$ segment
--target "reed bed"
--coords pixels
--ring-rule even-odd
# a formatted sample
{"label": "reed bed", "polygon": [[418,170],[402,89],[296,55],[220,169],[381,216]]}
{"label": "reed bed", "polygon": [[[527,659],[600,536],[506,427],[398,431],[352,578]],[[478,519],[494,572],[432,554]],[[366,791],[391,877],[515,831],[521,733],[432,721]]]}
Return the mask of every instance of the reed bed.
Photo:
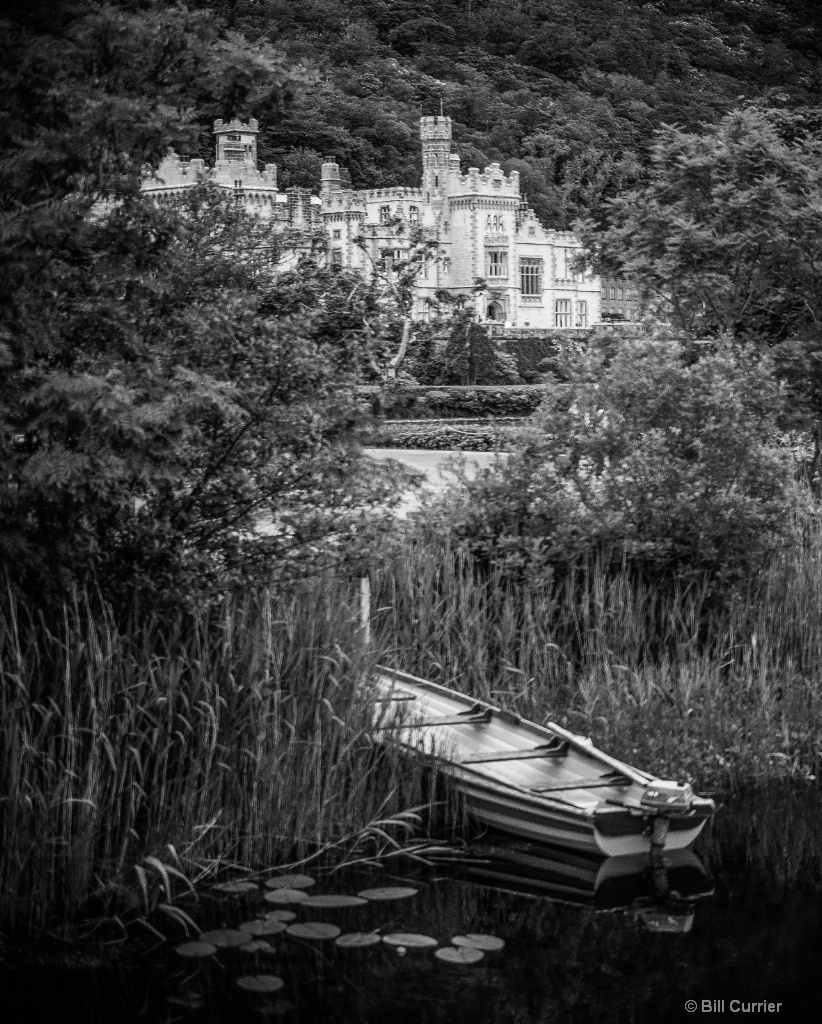
{"label": "reed bed", "polygon": [[657,773],[688,779],[712,791],[782,779],[813,781],[819,777],[822,742],[822,530],[817,524],[800,531],[771,568],[743,591],[718,595],[704,584],[656,584],[604,559],[581,564],[560,580],[511,584],[500,570],[478,573],[467,555],[444,541],[407,548],[397,559],[374,570],[375,626],[387,655],[396,666],[504,706],[538,722],[554,720],[592,736],[604,749]]}
{"label": "reed bed", "polygon": [[[787,780],[807,785],[818,779],[822,744],[822,528],[805,526],[760,580],[720,601],[706,587],[658,585],[594,559],[560,579],[513,584],[497,571],[478,572],[467,555],[443,540],[410,543],[372,567],[372,644],[366,646],[357,618],[357,581],[317,579],[290,596],[250,595],[198,614],[119,625],[85,599],[65,608],[62,620],[48,625],[7,597],[0,612],[0,930],[31,935],[46,928],[59,932],[84,915],[169,909],[176,870],[194,881],[230,865],[256,871],[307,857],[341,858],[343,850],[388,848],[402,836],[409,808],[431,807],[438,782],[421,764],[373,744],[367,732],[372,712],[363,683],[376,663],[390,664],[505,706],[541,723],[553,719],[593,737],[603,748],[657,774],[689,779],[703,790],[719,791]],[[439,824],[458,818],[454,805],[446,805]]]}
{"label": "reed bed", "polygon": [[115,915],[129,909],[147,915],[159,905],[168,911],[172,887],[184,876],[195,880],[231,864],[258,869],[336,849],[373,851],[404,839],[402,812],[425,803],[432,789],[420,765],[373,746],[368,734],[370,708],[360,685],[375,657],[363,644],[349,588],[324,579],[296,596],[276,599],[267,594],[225,601],[219,609],[170,621],[151,620],[124,630],[83,601],[64,609],[63,621],[50,627],[8,599],[0,615],[0,931],[30,935],[48,927],[57,933],[88,913]]}

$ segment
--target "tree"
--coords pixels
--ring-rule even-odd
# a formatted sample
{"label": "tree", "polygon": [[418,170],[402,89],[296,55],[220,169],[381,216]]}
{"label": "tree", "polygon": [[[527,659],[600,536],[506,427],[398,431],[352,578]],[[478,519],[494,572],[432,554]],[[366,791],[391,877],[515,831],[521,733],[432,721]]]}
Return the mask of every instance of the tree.
{"label": "tree", "polygon": [[473,310],[465,310],[454,313],[443,355],[443,364],[436,383],[447,384],[475,384],[486,385],[522,383],[513,354],[499,350],[486,326],[476,323]]}
{"label": "tree", "polygon": [[596,551],[655,575],[696,573],[719,579],[758,571],[778,545],[789,514],[789,471],[784,458],[772,445],[781,394],[768,360],[723,341],[694,363],[674,341],[622,341],[616,349],[564,345],[558,358],[558,371],[530,424],[506,443],[511,454],[445,499],[440,511],[443,524],[483,556],[512,566],[561,569]]}
{"label": "tree", "polygon": [[808,327],[822,327],[822,142],[807,137],[791,145],[784,141],[765,112],[749,109],[728,114],[717,127],[698,135],[665,126],[653,149],[650,182],[610,203],[611,229],[599,234],[591,223],[585,226],[585,241],[604,270],[641,281],[651,307],[691,337],[730,335],[776,343]]}
{"label": "tree", "polygon": [[[379,226],[379,239],[376,230],[372,228],[374,239],[359,235],[354,241],[369,263],[364,282],[355,289],[370,297],[370,314],[362,318],[361,328],[368,338],[366,350],[370,370],[378,381],[394,382],[415,337],[421,331],[414,319],[415,287],[438,257],[438,243],[428,238],[422,228],[405,224],[402,218],[394,217]],[[380,246],[378,257],[374,255],[375,239]]]}
{"label": "tree", "polygon": [[176,207],[159,206],[139,193],[140,165],[191,129],[157,91],[155,73],[175,87],[172,66],[202,45],[210,25],[181,11],[127,15],[94,9],[52,40],[28,41],[7,73],[6,157],[2,163],[0,360],[0,560],[14,585],[43,602],[93,578],[107,597],[126,601],[137,589],[155,600],[199,600],[249,582],[269,582],[345,558],[367,546],[395,489],[383,470],[364,459],[358,445],[364,419],[353,395],[355,333],[342,348],[314,327],[324,314],[326,278],[318,271],[307,275],[316,289],[301,302],[273,303],[269,269],[278,258],[277,241],[216,189],[191,189]]}

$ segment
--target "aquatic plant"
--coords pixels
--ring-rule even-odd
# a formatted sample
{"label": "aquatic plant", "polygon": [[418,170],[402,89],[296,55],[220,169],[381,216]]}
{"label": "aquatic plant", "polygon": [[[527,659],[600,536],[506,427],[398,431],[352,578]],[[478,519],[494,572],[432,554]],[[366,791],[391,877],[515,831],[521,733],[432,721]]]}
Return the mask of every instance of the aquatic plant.
{"label": "aquatic plant", "polygon": [[[64,608],[61,622],[46,622],[8,595],[0,607],[0,832],[4,836],[0,872],[0,931],[30,933],[46,928],[60,931],[79,916],[146,919],[166,907],[166,918],[183,927],[174,896],[234,864],[258,869],[344,852],[363,860],[399,850],[420,819],[408,810],[427,803],[433,791],[421,764],[407,762],[397,751],[376,749],[368,734],[371,709],[359,686],[376,656],[363,646],[349,588],[326,579],[285,598],[265,593],[225,600],[219,609],[162,620],[146,616],[122,627],[88,596]],[[240,899],[251,883],[247,877],[228,884]],[[267,899],[281,898],[285,890],[272,889]]]}
{"label": "aquatic plant", "polygon": [[[357,620],[356,581],[319,578],[289,596],[250,594],[199,614],[118,624],[89,598],[79,597],[55,624],[7,597],[0,605],[0,896],[0,929],[6,932],[65,931],[71,921],[143,919],[197,936],[178,896],[207,880],[222,899],[263,898],[276,906],[310,898],[303,889],[277,887],[312,863],[368,863],[403,852],[424,808],[443,792],[421,765],[369,740],[372,710],[362,683],[377,662],[388,663],[507,707],[537,721],[558,720],[639,767],[722,791],[780,780],[807,783],[819,777],[822,658],[822,523],[798,515],[792,542],[761,578],[721,599],[696,585],[662,586],[604,562],[584,561],[562,579],[523,579],[517,586],[442,540],[407,544],[372,568],[372,645],[365,644]],[[439,823],[458,821],[455,804]]]}

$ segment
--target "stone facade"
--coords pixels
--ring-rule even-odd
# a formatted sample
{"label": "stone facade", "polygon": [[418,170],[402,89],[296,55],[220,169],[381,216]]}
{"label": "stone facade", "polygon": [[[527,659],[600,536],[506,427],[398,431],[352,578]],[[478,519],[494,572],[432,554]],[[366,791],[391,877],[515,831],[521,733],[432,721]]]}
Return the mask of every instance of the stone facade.
{"label": "stone facade", "polygon": [[412,231],[420,228],[424,238],[437,244],[438,257],[421,270],[417,280],[414,316],[426,320],[441,290],[461,299],[481,321],[511,328],[585,330],[601,321],[599,278],[575,271],[574,258],[583,251],[574,234],[544,228],[521,194],[518,172],[505,175],[497,163],[462,173],[459,156],[451,152],[451,119],[443,115],[420,118],[423,172],[420,188],[343,189],[338,164],[329,158],[322,166],[319,198],[302,189],[278,190],[276,165],[268,164],[260,171],[257,162],[258,121],[215,121],[216,157],[214,169],[207,169],[202,160],[184,160],[171,150],[154,173],[148,168],[142,188],[162,201],[170,201],[204,178],[232,192],[248,211],[271,220],[273,229],[325,229],[329,263],[373,275],[389,253],[400,262],[409,252]]}
{"label": "stone facade", "polygon": [[[481,320],[517,328],[585,330],[600,320],[600,285],[597,277],[576,272],[573,263],[582,246],[572,233],[544,229],[522,196],[517,171],[505,176],[498,163],[462,172],[458,155],[451,153],[451,120],[446,116],[420,118],[423,170],[420,188],[342,190],[338,164],[329,160],[322,166],[321,214],[329,240],[330,262],[371,273],[385,251],[396,248],[401,259],[404,241],[389,222],[399,217],[409,229],[422,227],[425,237],[438,243],[439,258],[419,274],[415,314],[424,320],[440,289],[462,298]],[[356,237],[365,238],[365,251],[353,243]],[[486,286],[478,293],[476,285],[480,277]]]}
{"label": "stone facade", "polygon": [[236,200],[249,212],[271,221],[275,229],[313,230],[320,226],[320,200],[305,189],[291,188],[283,192],[278,190],[276,165],[268,163],[262,171],[258,168],[257,149],[258,120],[252,118],[247,124],[235,119],[227,123],[220,119],[214,122],[214,134],[216,138],[216,156],[214,168],[207,168],[203,159],[185,159],[170,150],[157,169],[145,168],[142,185],[143,191],[161,201],[174,201],[187,189],[205,180],[234,193]]}
{"label": "stone facade", "polygon": [[618,278],[601,278],[601,314],[603,321],[626,322],[637,322],[641,319],[642,313],[638,283],[630,279]]}

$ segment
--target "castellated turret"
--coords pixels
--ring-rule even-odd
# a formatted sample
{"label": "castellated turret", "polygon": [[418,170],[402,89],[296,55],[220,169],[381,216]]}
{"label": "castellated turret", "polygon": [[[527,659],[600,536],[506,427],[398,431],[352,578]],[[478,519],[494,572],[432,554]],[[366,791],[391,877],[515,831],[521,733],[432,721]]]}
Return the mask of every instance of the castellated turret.
{"label": "castellated turret", "polygon": [[321,174],[321,198],[324,200],[329,199],[332,194],[341,190],[341,186],[340,169],[333,157],[326,157],[325,161],[322,165]]}
{"label": "castellated turret", "polygon": [[221,118],[214,122],[213,131],[216,137],[216,164],[226,162],[252,164],[256,170],[257,164],[257,135],[259,131],[259,124],[257,120],[252,118],[247,124],[236,118],[226,124]]}
{"label": "castellated turret", "polygon": [[495,330],[585,330],[600,322],[600,281],[596,276],[576,271],[574,260],[583,248],[573,233],[545,229],[522,196],[518,172],[505,173],[500,163],[462,169],[459,156],[451,151],[452,120],[443,114],[420,118],[423,178],[419,189],[404,185],[355,189],[343,186],[340,166],[332,155],[323,160],[319,198],[302,188],[278,191],[276,166],[268,163],[262,171],[257,164],[258,121],[215,121],[216,167],[207,169],[202,160],[186,160],[169,151],[156,172],[146,167],[142,188],[158,202],[176,202],[201,180],[230,192],[235,205],[269,222],[273,233],[291,229],[298,238],[284,236],[280,247],[272,244],[272,272],[297,266],[301,253],[317,250],[308,233],[322,226],[327,242],[325,257],[328,266],[353,270],[367,277],[394,274],[415,255],[420,239],[437,245],[436,258],[425,258],[415,270],[412,317],[425,320],[440,311],[442,291],[460,299],[479,320],[493,323]]}
{"label": "castellated turret", "polygon": [[452,135],[452,122],[448,116],[428,116],[420,118],[420,133],[422,149],[422,162],[423,166],[422,187],[425,192],[445,188],[448,172],[451,165],[450,154]]}

